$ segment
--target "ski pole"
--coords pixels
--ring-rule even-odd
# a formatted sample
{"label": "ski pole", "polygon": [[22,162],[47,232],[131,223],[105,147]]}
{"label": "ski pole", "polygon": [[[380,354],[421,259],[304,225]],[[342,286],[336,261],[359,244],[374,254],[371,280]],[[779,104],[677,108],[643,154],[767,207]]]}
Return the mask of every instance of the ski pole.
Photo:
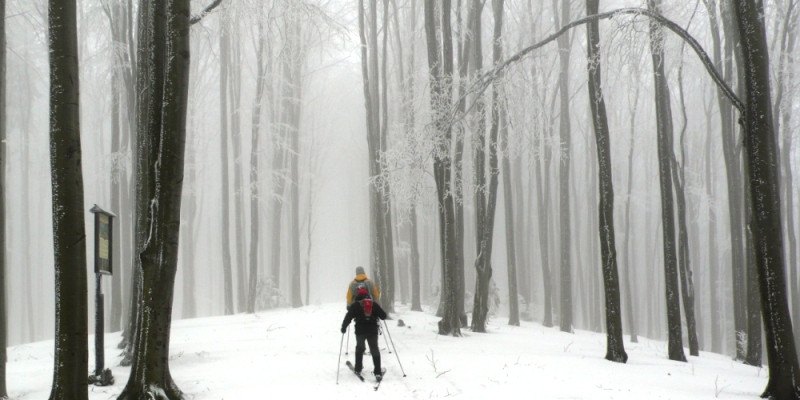
{"label": "ski pole", "polygon": [[340,349],[339,358],[337,364],[337,375],[336,384],[338,385],[339,374],[340,366],[341,355],[342,349],[342,345],[344,341],[344,334],[345,336],[344,332],[342,335],[342,339],[340,342]]}
{"label": "ski pole", "polygon": [[350,327],[348,324],[347,331],[347,344],[345,352],[346,357],[349,353],[348,354],[349,348],[349,333]]}
{"label": "ski pole", "polygon": [[391,335],[388,329],[388,324],[387,324],[384,319],[384,326],[391,342],[393,348],[402,372],[403,373],[403,377],[406,377],[402,364],[400,361],[399,356],[396,351],[396,348],[393,341],[391,337]]}
{"label": "ski pole", "polygon": [[[387,338],[385,334],[384,336],[387,347],[389,355],[390,354],[392,353],[392,349],[389,345],[388,339]],[[384,319],[384,323],[385,325],[385,321]]]}

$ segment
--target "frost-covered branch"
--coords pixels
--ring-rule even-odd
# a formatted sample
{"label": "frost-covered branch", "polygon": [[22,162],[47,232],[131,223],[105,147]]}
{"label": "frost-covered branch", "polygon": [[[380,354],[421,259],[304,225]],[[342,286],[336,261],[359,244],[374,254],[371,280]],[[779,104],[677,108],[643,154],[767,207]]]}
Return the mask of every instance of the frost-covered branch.
{"label": "frost-covered branch", "polygon": [[199,22],[212,11],[221,4],[223,0],[215,0],[208,6],[199,14],[191,17],[190,22],[191,26]]}
{"label": "frost-covered branch", "polygon": [[[674,22],[657,13],[641,8],[623,8],[582,18],[565,25],[559,30],[540,41],[523,49],[496,66],[491,70],[485,73],[475,81],[469,90],[465,91],[463,98],[472,93],[482,94],[501,74],[500,73],[530,53],[550,43],[571,29],[590,22],[612,18],[623,15],[644,16],[654,20],[661,25],[675,33],[691,46],[700,59],[714,82],[740,112],[744,111],[744,104],[727,84],[714,66],[713,62],[703,48],[691,34]],[[451,114],[451,124],[457,118],[459,113],[456,111]]]}

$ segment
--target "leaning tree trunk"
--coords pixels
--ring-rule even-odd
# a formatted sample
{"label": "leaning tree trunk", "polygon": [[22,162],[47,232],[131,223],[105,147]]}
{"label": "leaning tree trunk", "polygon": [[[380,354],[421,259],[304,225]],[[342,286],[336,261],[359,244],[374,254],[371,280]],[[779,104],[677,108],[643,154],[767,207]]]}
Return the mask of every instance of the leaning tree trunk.
{"label": "leaning tree trunk", "polygon": [[[659,177],[661,193],[662,239],[663,243],[666,295],[668,334],[668,359],[678,361],[686,361],[682,346],[678,273],[676,254],[672,179],[670,165],[670,155],[672,151],[672,126],[669,93],[664,68],[663,41],[663,31],[659,24],[651,20],[650,29],[651,50],[655,88],[655,95],[658,141]],[[658,13],[660,0],[648,0],[649,9]]]}
{"label": "leaning tree trunk", "polygon": [[[595,20],[587,26],[588,71],[589,79],[589,97],[596,139],[599,171],[599,231],[604,285],[607,335],[607,353],[605,358],[611,361],[625,363],[628,357],[624,349],[623,339],[619,281],[617,265],[613,209],[614,194],[612,180],[612,170],[609,129],[601,83],[601,71],[599,23]],[[587,0],[587,15],[597,14],[600,0]]]}
{"label": "leaning tree trunk", "polygon": [[733,6],[741,38],[740,42],[743,58],[745,93],[745,107],[743,115],[747,169],[750,186],[749,194],[753,209],[751,227],[756,251],[758,284],[761,296],[761,308],[765,332],[770,376],[762,398],[789,399],[800,399],[800,374],[787,297],[780,200],[776,142],[772,124],[769,59],[765,29],[763,25],[763,3],[756,0],[733,0]]}
{"label": "leaning tree trunk", "polygon": [[52,187],[54,257],[56,302],[55,307],[55,339],[53,383],[49,399],[79,400],[88,398],[88,337],[86,235],[84,225],[84,205],[81,145],[79,117],[79,79],[76,4],[74,0],[50,0],[48,4],[48,14],[50,61],[50,159]]}

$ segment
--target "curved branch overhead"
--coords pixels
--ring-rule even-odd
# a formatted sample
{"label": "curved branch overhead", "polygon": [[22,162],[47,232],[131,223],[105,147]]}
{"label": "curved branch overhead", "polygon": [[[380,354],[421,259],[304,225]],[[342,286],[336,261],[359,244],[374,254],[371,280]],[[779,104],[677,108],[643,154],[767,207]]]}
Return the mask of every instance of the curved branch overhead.
{"label": "curved branch overhead", "polygon": [[528,54],[550,43],[571,29],[584,24],[594,21],[608,19],[624,15],[643,16],[654,20],[663,26],[672,31],[689,44],[698,56],[714,82],[740,112],[744,113],[744,104],[725,82],[721,75],[715,68],[713,62],[697,40],[683,28],[674,22],[659,14],[646,9],[638,8],[623,8],[616,10],[610,11],[585,17],[566,24],[562,28],[540,41],[521,50],[478,78],[472,90],[466,91],[464,97],[471,92],[483,93],[493,81],[499,77],[500,73],[512,64],[519,61]]}
{"label": "curved branch overhead", "polygon": [[199,14],[191,17],[190,22],[191,26],[199,22],[212,11],[221,4],[223,0],[215,0],[208,6]]}

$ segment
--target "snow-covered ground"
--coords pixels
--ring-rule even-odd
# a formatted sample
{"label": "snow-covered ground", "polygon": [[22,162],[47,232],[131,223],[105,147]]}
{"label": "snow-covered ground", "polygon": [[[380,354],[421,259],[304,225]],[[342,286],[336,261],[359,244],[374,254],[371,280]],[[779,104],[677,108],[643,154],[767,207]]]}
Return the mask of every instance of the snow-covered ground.
{"label": "snow-covered ground", "polygon": [[[666,344],[641,338],[639,343],[624,343],[630,359],[626,365],[605,361],[605,338],[603,334],[581,331],[571,334],[562,333],[556,328],[545,328],[537,323],[525,323],[520,327],[507,326],[505,318],[492,320],[487,335],[465,331],[462,339],[436,335],[437,318],[427,313],[411,312],[401,307],[388,324],[398,354],[388,352],[385,336],[380,339],[383,366],[388,370],[378,394],[381,399],[396,399],[456,397],[466,399],[525,398],[546,399],[756,399],[766,385],[767,370],[742,365],[725,356],[702,352],[700,357],[689,357],[688,364],[666,360]],[[337,385],[337,364],[342,336],[339,329],[345,313],[343,303],[262,312],[258,314],[176,321],[173,325],[170,363],[172,373],[178,385],[191,399],[259,399],[281,395],[299,399],[348,399],[373,395],[372,386],[359,381],[344,365],[346,359],[354,359],[354,336],[350,341],[349,355],[342,354]],[[52,340],[9,348],[8,385],[11,399],[47,399],[52,377]],[[110,387],[90,387],[90,400],[114,399],[127,381],[129,368],[117,367],[119,333],[106,335],[106,364],[111,366],[117,383]],[[371,358],[365,355],[365,371],[371,370]],[[397,327],[398,319],[402,319],[407,326]],[[407,376],[403,376],[397,354]],[[89,359],[93,365],[93,350]]]}

